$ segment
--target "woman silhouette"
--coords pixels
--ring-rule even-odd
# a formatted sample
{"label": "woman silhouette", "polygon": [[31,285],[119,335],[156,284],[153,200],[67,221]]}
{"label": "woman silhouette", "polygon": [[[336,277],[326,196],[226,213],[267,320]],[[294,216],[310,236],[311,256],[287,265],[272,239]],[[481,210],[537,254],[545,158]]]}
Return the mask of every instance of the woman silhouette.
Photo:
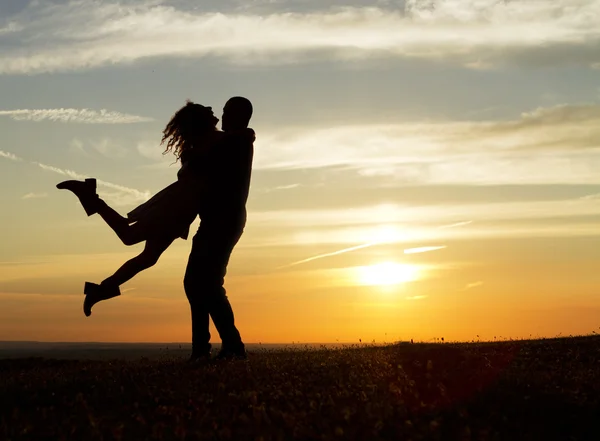
{"label": "woman silhouette", "polygon": [[217,130],[216,125],[219,120],[214,115],[211,108],[187,101],[186,105],[176,112],[163,131],[161,145],[167,142],[164,154],[171,151],[183,164],[177,175],[178,180],[161,191],[148,201],[129,212],[127,218],[120,215],[96,194],[96,179],[88,179],[81,181],[71,180],[58,183],[57,188],[70,190],[78,197],[88,216],[98,213],[126,246],[133,245],[145,241],[144,251],[124,264],[113,274],[98,285],[87,281],[83,290],[86,295],[83,308],[86,316],[90,316],[92,307],[98,302],[121,295],[119,286],[134,277],[137,273],[153,266],[162,254],[177,237],[187,239],[190,225],[198,214],[202,190],[204,186],[201,177],[191,172],[187,166],[192,155],[197,160],[205,159],[208,152],[225,134]]}

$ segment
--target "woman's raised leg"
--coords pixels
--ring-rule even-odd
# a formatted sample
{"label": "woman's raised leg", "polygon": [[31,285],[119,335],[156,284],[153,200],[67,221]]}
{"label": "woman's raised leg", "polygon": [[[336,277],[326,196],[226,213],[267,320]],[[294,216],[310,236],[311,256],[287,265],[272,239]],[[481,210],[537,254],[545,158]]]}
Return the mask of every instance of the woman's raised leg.
{"label": "woman's raised leg", "polygon": [[136,244],[146,240],[144,232],[141,228],[138,228],[136,224],[130,225],[129,219],[121,215],[112,208],[104,201],[100,199],[97,203],[97,212],[112,230],[114,231],[124,244],[128,246]]}
{"label": "woman's raised leg", "polygon": [[91,178],[84,181],[70,180],[57,184],[57,188],[62,189],[69,190],[77,196],[86,212],[88,216],[98,213],[113,230],[125,245],[133,245],[145,240],[145,235],[141,228],[131,225],[129,219],[122,216],[109,206],[106,202],[99,198],[96,192],[96,179]]}

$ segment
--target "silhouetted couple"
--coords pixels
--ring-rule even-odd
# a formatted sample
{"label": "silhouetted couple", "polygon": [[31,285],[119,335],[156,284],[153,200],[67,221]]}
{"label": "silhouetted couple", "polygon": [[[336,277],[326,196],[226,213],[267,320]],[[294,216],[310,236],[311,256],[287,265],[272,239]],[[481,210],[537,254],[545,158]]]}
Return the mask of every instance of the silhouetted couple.
{"label": "silhouetted couple", "polygon": [[84,289],[85,297],[83,309],[86,316],[91,315],[92,308],[97,302],[120,296],[120,286],[141,271],[154,265],[175,239],[188,237],[190,225],[199,214],[201,222],[193,241],[184,279],[184,288],[191,307],[192,331],[192,360],[209,359],[211,350],[209,327],[209,315],[213,321],[222,341],[222,346],[217,358],[246,358],[245,348],[234,322],[234,315],[223,285],[230,256],[242,234],[246,223],[246,205],[250,183],[255,133],[248,126],[253,110],[250,101],[242,97],[233,97],[224,105],[220,132],[216,126],[218,121],[211,108],[190,102],[175,113],[164,130],[161,145],[166,142],[165,153],[172,152],[182,165],[177,174],[177,181],[167,187],[123,217],[97,195],[95,179],[65,181],[58,184],[57,188],[71,190],[79,199],[88,216],[99,214],[125,245],[133,245],[145,241],[144,251],[121,266],[114,274],[98,284],[86,282]]}

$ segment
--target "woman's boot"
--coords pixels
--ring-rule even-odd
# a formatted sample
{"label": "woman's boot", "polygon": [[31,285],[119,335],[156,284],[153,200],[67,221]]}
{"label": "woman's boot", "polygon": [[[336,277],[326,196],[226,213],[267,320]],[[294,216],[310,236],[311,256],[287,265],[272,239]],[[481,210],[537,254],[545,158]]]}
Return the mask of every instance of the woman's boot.
{"label": "woman's boot", "polygon": [[72,191],[79,199],[87,215],[90,216],[97,213],[99,198],[96,192],[96,179],[90,178],[83,181],[73,180],[63,181],[55,186],[59,189],[64,189]]}
{"label": "woman's boot", "polygon": [[114,285],[102,284],[99,285],[91,282],[85,282],[84,293],[86,295],[83,306],[84,314],[89,317],[92,313],[91,308],[97,303],[101,301],[116,297],[121,295],[119,287]]}

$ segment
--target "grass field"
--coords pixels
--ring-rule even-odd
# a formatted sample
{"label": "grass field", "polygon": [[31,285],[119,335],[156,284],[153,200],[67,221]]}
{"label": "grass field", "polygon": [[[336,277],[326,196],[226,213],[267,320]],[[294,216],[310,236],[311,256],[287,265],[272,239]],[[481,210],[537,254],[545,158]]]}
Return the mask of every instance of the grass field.
{"label": "grass field", "polygon": [[250,353],[248,360],[189,366],[183,359],[121,361],[88,361],[37,359],[0,360],[0,440],[264,440],[562,440],[600,440],[600,336],[489,343],[449,344],[412,344],[310,351],[288,350]]}

